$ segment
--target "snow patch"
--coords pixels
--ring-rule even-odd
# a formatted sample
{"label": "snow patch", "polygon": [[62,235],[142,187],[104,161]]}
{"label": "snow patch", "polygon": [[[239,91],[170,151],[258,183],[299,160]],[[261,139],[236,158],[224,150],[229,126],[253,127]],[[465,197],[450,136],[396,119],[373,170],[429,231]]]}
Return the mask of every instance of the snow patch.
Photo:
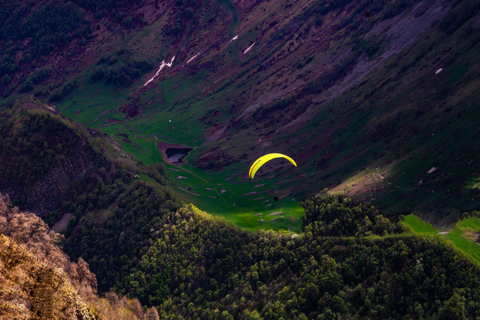
{"label": "snow patch", "polygon": [[430,174],[437,170],[437,168],[436,167],[432,167],[431,169],[426,172],[429,174]]}
{"label": "snow patch", "polygon": [[188,64],[196,58],[200,53],[201,52],[198,53],[187,61],[186,64]]}
{"label": "snow patch", "polygon": [[238,39],[238,35],[234,36],[230,41],[231,42],[236,41]]}
{"label": "snow patch", "polygon": [[171,67],[175,58],[175,56],[173,56],[170,62],[171,63],[166,63],[165,60],[163,60],[159,67],[158,71],[156,73],[151,79],[147,81],[144,85],[145,86],[151,82],[158,76],[160,72],[165,66],[170,67]]}
{"label": "snow patch", "polygon": [[56,111],[55,107],[54,106],[46,105],[47,109],[50,111],[55,113]]}
{"label": "snow patch", "polygon": [[436,74],[440,73],[443,69],[444,68],[440,68],[434,73]]}
{"label": "snow patch", "polygon": [[250,51],[255,44],[255,41],[253,44],[248,47],[248,48],[244,50],[243,54],[245,54]]}

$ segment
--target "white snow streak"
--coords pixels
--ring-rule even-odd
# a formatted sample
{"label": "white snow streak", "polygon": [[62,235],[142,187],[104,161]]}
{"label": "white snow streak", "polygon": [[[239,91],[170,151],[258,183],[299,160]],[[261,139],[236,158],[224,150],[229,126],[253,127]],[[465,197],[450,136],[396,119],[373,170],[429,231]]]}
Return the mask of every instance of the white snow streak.
{"label": "white snow streak", "polygon": [[186,64],[188,64],[196,58],[200,53],[201,52],[198,53],[187,61]]}
{"label": "white snow streak", "polygon": [[253,44],[246,49],[245,49],[243,53],[245,54],[252,49],[252,48],[255,44],[255,41]]}
{"label": "white snow streak", "polygon": [[434,73],[437,74],[439,73],[444,69],[440,68]]}
{"label": "white snow streak", "polygon": [[238,35],[237,35],[231,39],[230,42],[234,41],[238,39]]}
{"label": "white snow streak", "polygon": [[163,60],[159,67],[159,69],[153,77],[144,84],[144,86],[145,86],[151,82],[158,76],[160,72],[165,66],[170,67],[171,67],[175,58],[175,56],[173,56],[170,62],[171,63],[166,63],[165,60]]}
{"label": "white snow streak", "polygon": [[429,174],[430,174],[437,170],[437,168],[436,167],[432,167],[431,169],[426,172]]}

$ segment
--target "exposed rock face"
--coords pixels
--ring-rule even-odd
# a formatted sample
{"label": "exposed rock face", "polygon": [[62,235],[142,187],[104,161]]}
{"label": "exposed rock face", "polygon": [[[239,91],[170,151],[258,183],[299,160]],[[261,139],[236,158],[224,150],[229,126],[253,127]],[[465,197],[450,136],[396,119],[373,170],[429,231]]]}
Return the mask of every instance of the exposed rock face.
{"label": "exposed rock face", "polygon": [[54,244],[57,234],[49,234],[48,228],[42,220],[30,212],[21,212],[16,208],[11,208],[8,198],[0,193],[0,314],[2,319],[104,319],[104,317],[89,309],[75,288],[81,288],[84,297],[95,294],[96,290],[96,278],[90,271],[86,262],[80,259],[77,264],[71,263],[67,256]]}
{"label": "exposed rock face", "polygon": [[39,105],[36,110],[28,101],[23,101],[16,108],[0,113],[0,146],[0,192],[8,194],[14,203],[18,204],[24,209],[35,213],[40,216],[59,207],[65,196],[65,192],[72,183],[83,177],[87,171],[102,163],[104,158],[93,147],[95,132],[91,132],[62,118]]}
{"label": "exposed rock face", "polygon": [[35,213],[40,216],[60,206],[62,200],[66,189],[74,182],[79,179],[90,169],[95,166],[95,159],[94,155],[84,151],[86,144],[82,141],[75,151],[69,156],[62,161],[55,164],[49,172],[41,179],[29,186],[26,186],[27,196],[25,209]]}
{"label": "exposed rock face", "polygon": [[81,258],[75,263],[71,262],[69,258],[57,245],[61,239],[61,235],[51,231],[41,219],[31,212],[20,211],[17,207],[12,207],[8,197],[0,192],[0,319],[4,320],[23,319],[81,319],[85,320],[106,319],[125,319],[140,320],[159,319],[158,313],[154,306],[146,311],[137,299],[133,300],[119,296],[112,292],[107,292],[106,299],[96,296],[97,282],[95,275],[90,271],[88,263]]}

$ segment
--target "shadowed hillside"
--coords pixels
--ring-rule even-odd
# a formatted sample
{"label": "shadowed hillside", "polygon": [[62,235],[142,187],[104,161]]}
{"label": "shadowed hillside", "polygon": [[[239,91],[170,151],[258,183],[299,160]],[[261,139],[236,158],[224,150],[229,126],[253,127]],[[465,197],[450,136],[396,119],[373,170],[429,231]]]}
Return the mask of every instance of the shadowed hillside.
{"label": "shadowed hillside", "polygon": [[[321,192],[342,193],[377,205],[391,213],[411,211],[445,222],[455,219],[460,211],[476,209],[479,205],[477,144],[478,128],[472,120],[478,117],[478,54],[480,39],[478,1],[468,0],[451,2],[439,0],[405,1],[329,0],[285,2],[267,1],[127,1],[111,3],[51,0],[36,6],[30,1],[10,0],[1,9],[2,55],[0,87],[5,107],[26,93],[55,103],[64,114],[107,134],[137,160],[150,164],[165,162],[153,145],[159,141],[195,149],[185,159],[181,175],[166,170],[179,195],[186,201],[252,229],[262,227],[253,215],[273,208],[239,197],[250,192],[223,185],[237,182],[251,189],[260,184],[253,199],[268,198],[278,192],[285,214],[285,222],[272,224],[266,228],[298,230],[299,205],[292,200]],[[242,174],[257,157],[268,152],[282,152],[295,158],[299,166],[294,172],[274,163],[258,174],[258,179],[274,177],[273,181],[245,184]],[[205,190],[214,189],[220,183],[226,194],[210,195]],[[82,156],[82,163],[70,163],[74,167],[91,166],[91,160]],[[189,172],[195,172],[196,181],[181,180]],[[235,214],[250,214],[244,218],[231,218]]]}

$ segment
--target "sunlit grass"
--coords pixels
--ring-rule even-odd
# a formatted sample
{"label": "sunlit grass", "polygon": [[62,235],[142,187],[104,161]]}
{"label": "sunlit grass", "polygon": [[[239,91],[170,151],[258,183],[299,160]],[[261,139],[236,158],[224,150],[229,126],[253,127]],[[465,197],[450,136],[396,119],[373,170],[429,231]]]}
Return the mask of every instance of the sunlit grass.
{"label": "sunlit grass", "polygon": [[403,222],[403,224],[407,226],[412,232],[421,234],[425,234],[434,235],[439,233],[439,231],[429,223],[421,220],[419,217],[413,214],[411,214],[406,216]]}
{"label": "sunlit grass", "polygon": [[458,222],[453,230],[446,235],[446,238],[454,243],[456,247],[469,255],[477,261],[480,262],[480,245],[476,241],[478,234],[480,231],[480,218],[473,217]]}
{"label": "sunlit grass", "polygon": [[[215,215],[223,217],[227,220],[241,227],[253,230],[264,229],[301,231],[301,219],[304,211],[298,200],[288,196],[282,197],[282,189],[278,184],[276,179],[254,180],[248,179],[247,174],[248,168],[229,168],[223,171],[206,173],[185,163],[180,166],[167,164],[167,174],[174,188],[184,201],[193,203],[202,210]],[[272,196],[275,192],[279,194],[279,200],[275,202]],[[244,176],[240,172],[245,172]]]}
{"label": "sunlit grass", "polygon": [[407,215],[403,222],[413,233],[427,235],[438,235],[449,241],[454,247],[471,257],[478,262],[480,262],[480,245],[476,242],[480,228],[480,219],[475,217],[469,218],[458,222],[452,230],[439,233],[438,230],[429,223],[423,221],[414,214]]}

